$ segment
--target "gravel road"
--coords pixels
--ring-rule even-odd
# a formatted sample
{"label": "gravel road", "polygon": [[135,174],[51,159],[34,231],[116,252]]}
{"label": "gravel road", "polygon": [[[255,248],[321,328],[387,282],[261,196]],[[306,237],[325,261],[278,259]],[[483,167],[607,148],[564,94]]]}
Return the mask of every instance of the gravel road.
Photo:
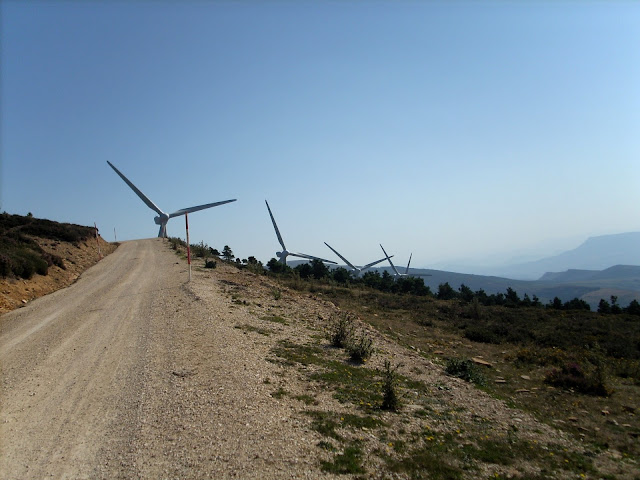
{"label": "gravel road", "polygon": [[265,361],[269,346],[254,345],[236,326],[246,312],[231,309],[229,298],[205,275],[199,274],[186,286],[186,265],[159,239],[124,242],[115,252],[84,273],[74,285],[33,302],[0,318],[1,409],[0,414],[0,477],[9,479],[48,478],[331,478],[319,472],[313,450],[317,437],[302,426],[292,409],[271,397],[275,366]]}

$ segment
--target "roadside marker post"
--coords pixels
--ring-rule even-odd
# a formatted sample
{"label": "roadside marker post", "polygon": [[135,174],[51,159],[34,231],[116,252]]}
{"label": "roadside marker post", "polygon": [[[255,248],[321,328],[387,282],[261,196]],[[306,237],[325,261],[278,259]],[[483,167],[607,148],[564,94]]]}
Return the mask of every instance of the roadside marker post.
{"label": "roadside marker post", "polygon": [[95,235],[98,251],[99,260],[103,259],[102,258],[101,249],[98,237],[98,229],[96,224],[94,221]]}
{"label": "roadside marker post", "polygon": [[188,213],[185,213],[186,234],[187,252],[187,256],[189,272],[188,280],[190,283],[191,279],[191,267],[190,246],[189,234],[188,217]]}

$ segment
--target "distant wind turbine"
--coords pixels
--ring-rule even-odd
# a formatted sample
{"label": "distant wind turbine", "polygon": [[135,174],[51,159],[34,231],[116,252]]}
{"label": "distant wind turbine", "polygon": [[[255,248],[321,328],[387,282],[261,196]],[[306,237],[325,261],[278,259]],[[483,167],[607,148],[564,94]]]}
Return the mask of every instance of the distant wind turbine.
{"label": "distant wind turbine", "polygon": [[332,247],[328,243],[324,242],[327,247],[329,248],[339,257],[355,272],[356,276],[359,276],[363,272],[373,266],[391,257],[385,257],[379,260],[373,262],[361,267],[356,266],[351,263],[337,251]]}
{"label": "distant wind turbine", "polygon": [[387,255],[386,251],[384,249],[381,244],[380,245],[385,256],[388,261],[394,272],[394,277],[399,278],[399,277],[412,276],[432,276],[429,274],[409,274],[409,268],[412,256],[411,252],[410,257],[406,268],[405,273],[400,273],[395,266],[391,260],[391,257]]}
{"label": "distant wind turbine", "polygon": [[335,262],[318,257],[306,254],[300,253],[294,253],[287,250],[279,230],[267,201],[265,200],[269,213],[272,222],[279,242],[283,250],[280,252],[275,252],[280,261],[285,265],[287,256],[291,256],[313,260],[319,260],[326,263],[337,264]]}
{"label": "distant wind turbine", "polygon": [[185,208],[169,214],[165,213],[158,207],[146,196],[123,174],[112,164],[108,160],[107,162],[109,165],[122,179],[138,196],[148,207],[158,213],[158,216],[154,217],[155,223],[160,226],[158,234],[158,237],[165,238],[167,237],[167,233],[166,226],[169,219],[182,215],[217,206],[236,201],[236,199],[227,200],[218,202]]}

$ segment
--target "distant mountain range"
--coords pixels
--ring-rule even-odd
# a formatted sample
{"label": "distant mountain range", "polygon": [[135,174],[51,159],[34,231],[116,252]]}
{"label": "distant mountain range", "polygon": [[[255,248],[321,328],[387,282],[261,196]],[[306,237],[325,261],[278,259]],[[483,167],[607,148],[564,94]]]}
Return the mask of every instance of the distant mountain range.
{"label": "distant mountain range", "polygon": [[[563,272],[567,270],[602,270],[617,265],[640,265],[640,231],[591,237],[576,248],[559,254],[531,261],[500,266],[486,267],[460,265],[452,268],[457,271],[525,280],[534,280],[539,279],[548,272]],[[444,266],[445,271],[451,269]]]}
{"label": "distant mountain range", "polygon": [[[535,261],[512,265],[498,269],[492,269],[493,275],[484,275],[452,272],[443,270],[410,268],[410,273],[425,275],[424,282],[435,294],[440,284],[447,282],[456,290],[463,284],[475,291],[482,289],[488,294],[505,292],[508,287],[513,289],[522,297],[526,292],[531,298],[535,295],[545,304],[556,296],[565,302],[577,297],[587,301],[595,310],[601,298],[609,300],[612,295],[617,296],[619,305],[626,306],[634,299],[640,301],[640,231],[620,234],[591,237],[575,249]],[[380,267],[379,272],[386,270],[392,273],[390,267]]]}
{"label": "distant mountain range", "polygon": [[618,234],[591,237],[575,249],[553,256],[534,261],[505,267],[522,279],[525,274],[528,278],[539,278],[548,272],[558,272],[575,269],[592,270],[602,270],[617,265],[640,265],[640,232],[630,232]]}

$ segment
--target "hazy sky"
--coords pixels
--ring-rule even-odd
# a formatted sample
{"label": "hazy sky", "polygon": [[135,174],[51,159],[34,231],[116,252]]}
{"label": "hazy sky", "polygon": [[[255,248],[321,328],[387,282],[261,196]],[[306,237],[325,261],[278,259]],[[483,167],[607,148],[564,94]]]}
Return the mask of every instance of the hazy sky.
{"label": "hazy sky", "polygon": [[[1,1],[1,210],[99,227],[106,240],[136,239],[157,236],[154,214],[105,163],[109,160],[166,212],[235,197],[237,202],[190,215],[190,238],[221,249],[226,243],[243,259],[252,254],[265,262],[280,249],[263,200],[268,199],[288,249],[336,259],[324,241],[360,266],[381,257],[380,242],[402,265],[413,251],[412,266],[426,267],[451,258],[482,258],[531,248],[550,240],[571,238],[575,245],[589,236],[640,230],[640,2],[316,2],[108,1],[74,2]],[[185,237],[183,217],[169,221],[168,235]]]}

